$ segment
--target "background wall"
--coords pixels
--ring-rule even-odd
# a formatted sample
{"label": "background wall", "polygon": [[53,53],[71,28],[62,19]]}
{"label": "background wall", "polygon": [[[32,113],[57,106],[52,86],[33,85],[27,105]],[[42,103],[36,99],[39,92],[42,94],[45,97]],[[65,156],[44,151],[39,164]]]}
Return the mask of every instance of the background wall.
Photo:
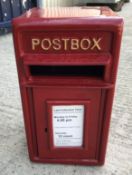
{"label": "background wall", "polygon": [[81,4],[88,2],[88,0],[40,0],[39,5],[40,6],[46,7],[59,6],[69,6]]}
{"label": "background wall", "polygon": [[70,6],[74,5],[85,4],[89,2],[90,3],[114,3],[119,1],[121,0],[37,0],[40,1],[39,4],[41,6],[45,7],[60,6]]}

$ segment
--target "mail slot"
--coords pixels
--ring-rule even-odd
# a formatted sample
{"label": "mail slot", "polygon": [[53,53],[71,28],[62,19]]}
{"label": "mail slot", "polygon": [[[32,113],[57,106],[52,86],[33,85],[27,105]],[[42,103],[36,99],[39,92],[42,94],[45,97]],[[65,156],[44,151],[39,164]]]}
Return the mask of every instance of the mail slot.
{"label": "mail slot", "polygon": [[29,154],[31,160],[36,162],[51,163],[78,164],[83,165],[104,165],[112,107],[117,71],[122,33],[123,21],[121,17],[116,16],[110,9],[102,7],[96,7],[92,8],[86,7],[63,7],[61,8],[49,8],[41,9],[35,8],[27,12],[23,15],[13,20],[13,30],[14,42],[19,80],[27,139]]}

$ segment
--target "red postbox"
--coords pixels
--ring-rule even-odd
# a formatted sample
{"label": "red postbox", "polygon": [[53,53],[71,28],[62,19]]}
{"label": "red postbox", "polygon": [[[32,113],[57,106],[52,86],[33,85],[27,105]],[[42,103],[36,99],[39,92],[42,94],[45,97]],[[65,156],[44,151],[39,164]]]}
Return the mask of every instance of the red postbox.
{"label": "red postbox", "polygon": [[58,163],[92,165],[101,165],[104,163],[112,106],[117,70],[121,40],[123,24],[122,18],[116,16],[110,9],[102,7],[75,7],[58,8],[36,9],[30,10],[20,17],[13,20],[13,32],[16,57],[23,108],[28,147],[30,159],[37,162]]}

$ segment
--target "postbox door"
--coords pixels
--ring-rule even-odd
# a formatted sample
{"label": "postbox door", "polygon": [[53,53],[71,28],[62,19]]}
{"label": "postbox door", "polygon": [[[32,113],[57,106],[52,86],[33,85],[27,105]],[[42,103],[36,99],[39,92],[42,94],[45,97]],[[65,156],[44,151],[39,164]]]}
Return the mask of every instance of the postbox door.
{"label": "postbox door", "polygon": [[53,86],[47,86],[43,87],[37,87],[33,88],[33,93],[35,114],[38,148],[39,156],[42,158],[87,158],[96,159],[97,154],[98,150],[98,146],[100,131],[101,126],[99,124],[101,119],[100,116],[100,107],[101,93],[101,89],[94,89],[85,87]]}

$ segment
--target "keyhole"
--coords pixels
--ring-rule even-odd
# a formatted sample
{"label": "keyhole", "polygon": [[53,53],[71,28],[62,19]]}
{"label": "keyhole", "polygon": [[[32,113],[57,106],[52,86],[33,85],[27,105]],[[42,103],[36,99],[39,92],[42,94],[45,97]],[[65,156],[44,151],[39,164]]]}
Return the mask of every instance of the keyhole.
{"label": "keyhole", "polygon": [[45,132],[49,131],[47,130],[49,129],[45,128]]}

